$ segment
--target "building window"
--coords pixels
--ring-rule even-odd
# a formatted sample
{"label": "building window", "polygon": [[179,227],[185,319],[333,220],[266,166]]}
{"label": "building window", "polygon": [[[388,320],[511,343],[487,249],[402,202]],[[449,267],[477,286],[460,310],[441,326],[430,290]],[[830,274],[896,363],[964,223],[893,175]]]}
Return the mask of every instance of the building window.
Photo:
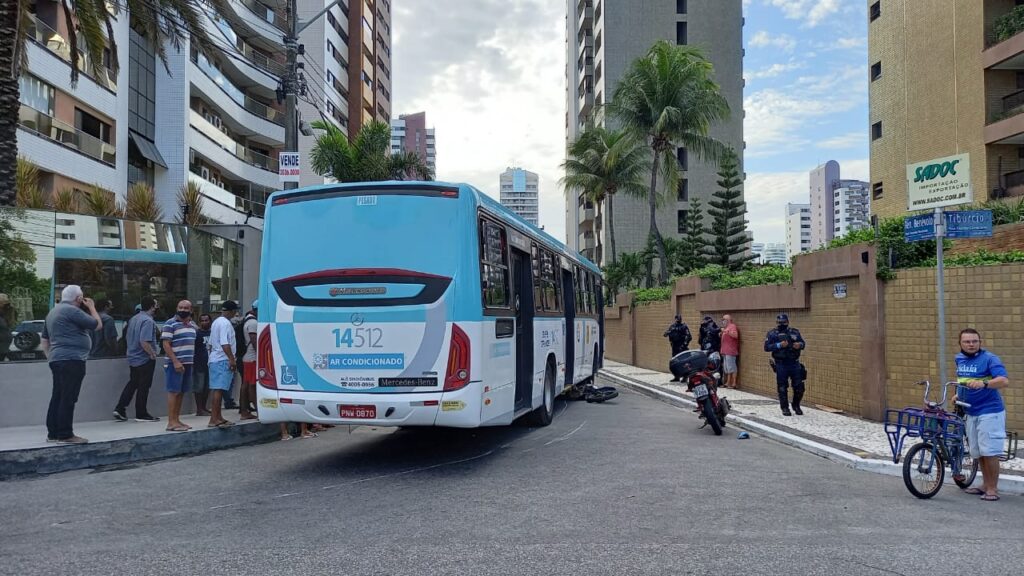
{"label": "building window", "polygon": [[870,7],[870,21],[874,21],[880,17],[880,0],[874,2]]}
{"label": "building window", "polygon": [[880,61],[872,64],[870,71],[870,77],[871,81],[877,81],[881,76],[882,70],[882,66]]}
{"label": "building window", "polygon": [[871,138],[873,141],[882,138],[882,125],[881,121],[874,123],[871,127]]}
{"label": "building window", "polygon": [[679,169],[684,171],[688,170],[688,157],[687,150],[681,147],[677,149],[677,158],[679,166]]}
{"label": "building window", "polygon": [[129,128],[144,136],[151,141],[155,141],[155,99],[156,95],[155,80],[155,54],[146,38],[131,29],[130,34],[129,67]]}
{"label": "building window", "polygon": [[687,202],[688,200],[688,180],[685,178],[680,178],[678,187],[677,191],[678,201]]}
{"label": "building window", "polygon": [[679,234],[687,234],[688,210],[677,210],[677,230]]}
{"label": "building window", "polygon": [[877,182],[872,185],[872,200],[881,200],[883,196],[883,182]]}
{"label": "building window", "polygon": [[676,0],[676,6],[677,14],[687,14],[687,0]]}
{"label": "building window", "polygon": [[676,39],[677,45],[687,45],[687,22],[676,22]]}
{"label": "building window", "polygon": [[19,79],[20,97],[20,103],[51,116],[54,115],[55,88],[32,75],[22,74]]}
{"label": "building window", "polygon": [[75,125],[77,129],[102,141],[109,144],[111,140],[111,126],[93,115],[78,108],[75,108]]}

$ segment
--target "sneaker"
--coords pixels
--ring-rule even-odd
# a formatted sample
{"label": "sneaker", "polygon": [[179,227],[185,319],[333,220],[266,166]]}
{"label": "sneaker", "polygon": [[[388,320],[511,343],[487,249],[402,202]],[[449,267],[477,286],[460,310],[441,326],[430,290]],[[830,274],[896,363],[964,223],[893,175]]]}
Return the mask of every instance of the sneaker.
{"label": "sneaker", "polygon": [[57,439],[56,442],[60,444],[84,444],[88,443],[88,440],[84,438],[76,436],[71,437],[62,439]]}
{"label": "sneaker", "polygon": [[113,416],[116,421],[127,421],[127,417],[124,411],[119,410],[115,409],[113,412]]}
{"label": "sneaker", "polygon": [[785,416],[792,416],[792,412],[788,409],[784,409],[783,411],[782,409],[782,415]]}
{"label": "sneaker", "polygon": [[142,416],[137,416],[135,419],[136,422],[156,422],[160,421],[160,417],[155,417],[151,415],[144,415]]}
{"label": "sneaker", "polygon": [[802,416],[804,414],[802,410],[799,406],[793,406],[793,411],[796,415],[800,415]]}

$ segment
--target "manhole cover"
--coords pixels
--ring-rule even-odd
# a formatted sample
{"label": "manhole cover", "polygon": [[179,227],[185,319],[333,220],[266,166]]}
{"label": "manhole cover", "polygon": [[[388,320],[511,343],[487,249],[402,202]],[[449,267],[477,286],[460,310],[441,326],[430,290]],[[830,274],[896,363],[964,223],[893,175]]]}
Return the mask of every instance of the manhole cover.
{"label": "manhole cover", "polygon": [[759,399],[755,399],[735,400],[730,399],[729,402],[734,405],[756,406],[769,405],[773,405],[778,403],[777,401],[765,399],[763,400]]}

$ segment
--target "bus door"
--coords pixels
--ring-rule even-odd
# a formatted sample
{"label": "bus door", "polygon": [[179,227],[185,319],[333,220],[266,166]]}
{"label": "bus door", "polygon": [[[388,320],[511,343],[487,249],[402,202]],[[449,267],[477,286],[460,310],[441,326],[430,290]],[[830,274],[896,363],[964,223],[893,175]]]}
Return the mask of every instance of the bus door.
{"label": "bus door", "polygon": [[574,377],[575,377],[576,355],[575,346],[578,335],[575,329],[575,290],[573,272],[562,269],[562,287],[565,315],[565,377],[564,386],[571,386],[575,384]]}
{"label": "bus door", "polygon": [[530,254],[513,248],[512,252],[513,264],[513,281],[514,287],[516,370],[515,411],[531,406],[534,355],[533,336],[533,323],[534,311],[532,271]]}

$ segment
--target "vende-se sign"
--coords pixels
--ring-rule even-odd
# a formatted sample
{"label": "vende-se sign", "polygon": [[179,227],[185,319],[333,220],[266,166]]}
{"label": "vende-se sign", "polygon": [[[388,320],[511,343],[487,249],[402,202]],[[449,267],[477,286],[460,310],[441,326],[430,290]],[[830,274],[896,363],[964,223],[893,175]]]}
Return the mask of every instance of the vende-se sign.
{"label": "vende-se sign", "polygon": [[279,152],[279,178],[281,182],[300,182],[300,154],[297,152]]}
{"label": "vende-se sign", "polygon": [[907,165],[908,197],[908,210],[915,211],[969,203],[973,202],[973,193],[970,180],[970,167],[969,154],[961,154],[920,163]]}

